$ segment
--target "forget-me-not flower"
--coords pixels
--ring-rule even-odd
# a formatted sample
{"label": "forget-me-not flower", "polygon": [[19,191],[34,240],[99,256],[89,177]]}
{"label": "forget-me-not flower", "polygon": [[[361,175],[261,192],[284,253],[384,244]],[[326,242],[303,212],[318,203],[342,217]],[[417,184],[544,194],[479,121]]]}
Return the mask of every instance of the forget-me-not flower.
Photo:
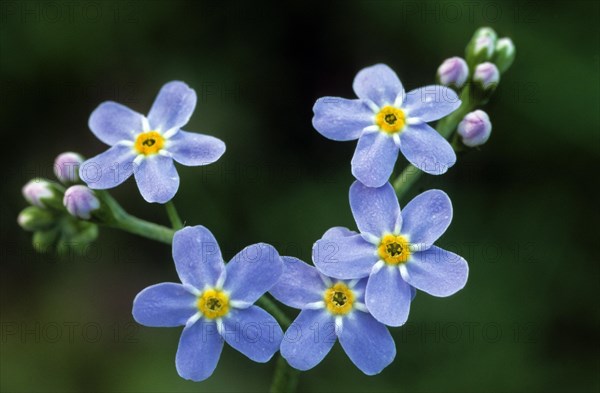
{"label": "forget-me-not flower", "polygon": [[353,175],[364,184],[370,187],[379,187],[389,180],[400,150],[413,165],[427,173],[439,175],[444,173],[457,161],[453,148],[440,134],[426,123],[442,118],[457,109],[462,104],[455,92],[448,87],[433,85],[413,90],[406,94],[400,81],[394,71],[384,64],[378,64],[361,70],[354,78],[353,89],[359,99],[347,99],[335,97],[325,97],[316,101],[314,108],[313,126],[324,136],[335,141],[346,141],[358,139],[357,147],[351,162]]}
{"label": "forget-me-not flower", "polygon": [[91,189],[107,189],[115,187],[123,182],[133,174],[143,198],[149,202],[165,203],[172,199],[179,186],[179,177],[173,161],[188,166],[196,166],[209,164],[218,160],[225,151],[225,144],[220,140],[211,136],[183,131],[181,127],[187,124],[195,108],[197,99],[195,91],[182,82],[174,81],[164,85],[158,95],[147,117],[115,102],[105,102],[99,105],[90,116],[89,127],[97,138],[111,147],[105,152],[86,161],[80,166],[80,176]]}
{"label": "forget-me-not flower", "polygon": [[368,277],[365,299],[368,310],[378,321],[391,326],[399,326],[405,323],[408,317],[412,297],[411,286],[435,296],[443,297],[451,295],[464,287],[468,276],[468,264],[462,257],[432,245],[445,231],[452,220],[452,206],[449,197],[441,190],[429,190],[417,196],[401,210],[393,187],[388,183],[379,188],[369,188],[357,181],[350,188],[350,203],[352,212],[360,233],[349,231],[337,231],[335,236],[328,235],[317,241],[313,247],[313,260],[317,268],[324,274],[341,279],[357,279]]}
{"label": "forget-me-not flower", "polygon": [[135,320],[142,325],[154,327],[167,327],[184,326],[176,357],[176,369],[182,378],[198,381],[208,378],[215,369],[225,342],[252,360],[258,362],[267,362],[278,350],[284,333],[274,318],[261,308],[253,304],[280,279],[283,264],[276,250],[268,244],[260,243],[246,247],[225,266],[218,245],[211,232],[202,225],[182,229],[174,234],[172,251],[176,269],[182,284],[166,282],[150,286],[139,293],[133,302],[133,315]]}
{"label": "forget-me-not flower", "polygon": [[[283,256],[284,268],[280,281],[269,291],[275,298],[286,305],[302,310],[296,319],[287,330],[281,345],[281,354],[291,366],[300,370],[309,370],[322,361],[338,339],[342,347],[352,362],[367,375],[376,375],[392,362],[396,354],[395,343],[387,328],[370,315],[365,305],[365,293],[366,279],[345,281],[332,279],[321,274],[313,267],[296,258]],[[337,236],[337,232],[346,230],[341,228],[332,228],[325,236]]]}

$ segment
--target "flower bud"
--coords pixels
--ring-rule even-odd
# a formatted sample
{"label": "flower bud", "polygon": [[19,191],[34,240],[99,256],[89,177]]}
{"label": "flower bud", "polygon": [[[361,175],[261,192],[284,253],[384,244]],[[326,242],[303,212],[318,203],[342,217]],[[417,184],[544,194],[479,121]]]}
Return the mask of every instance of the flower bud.
{"label": "flower bud", "polygon": [[61,154],[55,159],[54,166],[54,172],[59,181],[60,181],[64,184],[71,184],[76,183],[80,180],[79,177],[79,167],[83,162],[84,160],[82,156],[76,153],[70,152],[66,152]]}
{"label": "flower bud", "polygon": [[31,204],[42,208],[46,207],[44,201],[53,198],[54,194],[50,182],[43,179],[36,178],[29,181],[22,189],[22,193],[25,199]]}
{"label": "flower bud", "polygon": [[470,67],[473,67],[477,64],[491,60],[494,54],[496,44],[497,36],[494,30],[488,27],[484,27],[477,30],[466,48],[466,58]]}
{"label": "flower bud", "polygon": [[63,203],[69,213],[74,216],[86,220],[91,218],[91,213],[100,208],[100,202],[92,190],[85,186],[81,185],[75,185],[67,189],[64,195]]}
{"label": "flower bud", "polygon": [[48,228],[55,222],[55,218],[51,211],[35,206],[30,206],[21,211],[17,219],[18,224],[24,229],[30,231],[34,231]]}
{"label": "flower bud", "polygon": [[489,139],[491,133],[492,127],[489,117],[483,110],[476,110],[475,111],[468,113],[458,125],[458,133],[461,137],[464,145],[471,147],[482,145]]}
{"label": "flower bud", "polygon": [[453,57],[445,60],[438,69],[437,74],[438,79],[441,84],[447,86],[453,85],[457,88],[461,88],[467,80],[469,74],[469,70],[466,61],[459,57]]}
{"label": "flower bud", "polygon": [[500,77],[500,73],[497,67],[493,63],[487,62],[478,65],[475,70],[473,76],[473,80],[476,84],[480,84],[484,91],[492,90],[495,89],[499,82]]}
{"label": "flower bud", "polygon": [[497,41],[494,58],[494,62],[501,73],[504,73],[512,64],[515,58],[515,46],[510,38],[502,38]]}

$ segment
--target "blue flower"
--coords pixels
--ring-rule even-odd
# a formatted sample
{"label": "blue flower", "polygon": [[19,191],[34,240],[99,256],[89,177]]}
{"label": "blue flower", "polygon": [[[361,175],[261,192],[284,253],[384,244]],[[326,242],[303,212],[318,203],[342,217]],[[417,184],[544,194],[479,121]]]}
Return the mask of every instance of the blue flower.
{"label": "blue flower", "polygon": [[274,318],[261,308],[252,304],[278,281],[282,272],[283,264],[277,252],[272,246],[262,243],[248,246],[235,256],[228,264],[224,264],[218,244],[210,231],[203,226],[185,227],[173,237],[173,257],[178,275],[182,283],[161,283],[148,287],[139,293],[133,302],[133,317],[140,324],[153,327],[167,327],[184,326],[176,356],[177,373],[183,378],[198,381],[208,378],[215,369],[225,342],[252,360],[258,362],[267,362],[278,350],[284,333]]}
{"label": "blue flower", "polygon": [[[281,345],[281,354],[291,366],[300,370],[309,370],[322,361],[338,339],[342,347],[353,363],[363,372],[368,375],[376,375],[392,362],[396,354],[395,344],[391,335],[386,327],[371,316],[366,308],[364,299],[366,279],[349,281],[333,280],[320,274],[315,268],[296,258],[290,257],[282,257],[284,261],[284,270],[280,280],[270,291],[275,298],[288,306],[302,310],[287,331]],[[335,236],[337,231],[348,231],[340,228],[332,228],[326,235]]]}
{"label": "blue flower", "polygon": [[368,277],[365,299],[368,310],[378,321],[391,326],[399,326],[405,323],[408,317],[412,295],[411,286],[435,296],[445,297],[453,294],[465,286],[468,275],[468,264],[462,257],[432,245],[445,231],[452,220],[452,206],[449,197],[441,190],[429,190],[417,196],[401,210],[393,187],[388,183],[379,188],[369,188],[357,181],[350,187],[350,203],[352,212],[360,233],[347,230],[328,233],[313,246],[313,260],[317,268],[324,274],[341,279],[357,279]]}
{"label": "blue flower", "polygon": [[111,147],[105,152],[86,161],[80,168],[80,176],[92,189],[107,189],[115,187],[123,182],[133,174],[143,198],[149,202],[165,203],[172,199],[179,186],[179,178],[173,160],[187,166],[196,166],[209,164],[218,160],[225,151],[225,144],[217,138],[201,134],[187,132],[179,129],[189,121],[196,104],[196,93],[183,82],[174,81],[164,85],[158,95],[147,117],[115,102],[105,102],[98,106],[90,116],[89,127],[97,138]]}
{"label": "blue flower", "polygon": [[359,140],[352,161],[352,173],[356,178],[369,187],[380,187],[390,179],[399,151],[416,167],[428,173],[437,175],[445,173],[456,161],[456,156],[450,144],[435,130],[425,123],[442,118],[458,108],[461,102],[454,91],[446,87],[433,85],[414,90],[406,94],[402,85],[396,74],[387,65],[377,64],[360,71],[354,79],[353,88],[358,98],[353,100],[335,97],[325,97],[318,100],[314,106],[313,126],[325,137],[338,141]]}

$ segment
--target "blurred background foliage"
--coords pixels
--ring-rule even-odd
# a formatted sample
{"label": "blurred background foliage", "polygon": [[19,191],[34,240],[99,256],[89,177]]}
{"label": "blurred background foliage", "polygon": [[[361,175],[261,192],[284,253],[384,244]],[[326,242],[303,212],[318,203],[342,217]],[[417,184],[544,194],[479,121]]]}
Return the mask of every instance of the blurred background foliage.
{"label": "blurred background foliage", "polygon": [[[228,259],[244,246],[261,240],[275,245],[281,253],[309,260],[311,244],[333,225],[354,226],[347,199],[353,143],[337,143],[321,137],[311,126],[312,104],[323,95],[353,97],[352,80],[358,69],[382,61],[395,69],[408,89],[432,83],[437,66],[447,57],[460,55],[475,29],[486,24],[516,43],[517,57],[487,108],[493,123],[492,139],[479,150],[465,154],[445,177],[424,176],[408,197],[429,188],[443,188],[451,197],[456,211],[452,226],[438,244],[465,256],[472,270],[465,290],[445,300],[418,293],[407,325],[393,330],[398,350],[395,362],[376,378],[362,375],[337,346],[322,364],[301,376],[300,391],[599,391],[599,379],[599,267],[597,254],[599,213],[593,172],[599,167],[599,3],[590,1],[441,1],[332,1],[280,3],[249,1],[81,1],[23,2],[1,1],[0,74],[2,137],[1,273],[0,278],[2,333],[0,364],[1,391],[87,391],[128,392],[265,391],[274,365],[253,363],[227,347],[215,375],[201,385],[179,379],[173,364],[180,330],[137,327],[130,315],[132,299],[144,287],[161,281],[177,281],[169,247],[113,230],[102,230],[98,242],[81,257],[38,255],[32,250],[30,235],[16,226],[16,216],[25,205],[19,190],[32,176],[52,177],[52,161],[58,153],[72,149],[90,157],[105,149],[86,127],[90,113],[101,101],[114,100],[145,114],[162,84],[173,79],[184,80],[198,92],[198,106],[186,129],[218,136],[227,143],[227,152],[217,164],[202,168],[178,167],[183,184],[174,200],[188,225],[204,224],[214,232]],[[132,214],[167,224],[162,206],[144,204],[132,179],[113,193]]]}

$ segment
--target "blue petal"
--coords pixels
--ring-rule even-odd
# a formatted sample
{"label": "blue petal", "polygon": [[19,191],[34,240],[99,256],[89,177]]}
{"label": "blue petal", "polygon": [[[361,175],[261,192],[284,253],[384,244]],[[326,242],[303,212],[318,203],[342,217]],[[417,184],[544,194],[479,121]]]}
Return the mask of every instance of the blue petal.
{"label": "blue petal", "polygon": [[203,290],[205,286],[214,286],[223,272],[225,268],[218,243],[211,232],[206,228],[202,226],[196,226],[192,227],[186,227],[176,232],[173,239],[172,253],[178,275],[182,283],[189,285],[199,290]]}
{"label": "blue petal", "polygon": [[134,174],[138,187],[143,198],[148,202],[165,203],[172,199],[178,190],[180,180],[172,158],[162,155],[156,154],[154,155],[145,157],[135,169]]}
{"label": "blue petal", "polygon": [[149,113],[148,118],[150,125],[152,129],[164,132],[173,128],[179,128],[187,124],[195,108],[197,99],[195,91],[182,82],[174,81],[166,84],[162,87]]}
{"label": "blue petal", "polygon": [[366,375],[374,375],[379,373],[394,360],[396,353],[396,349],[394,341],[388,330],[384,325],[373,318],[370,314],[358,311],[355,311],[343,320],[343,327],[339,335],[340,344],[353,363]]}
{"label": "blue petal", "polygon": [[356,235],[357,233],[356,231],[348,230],[350,229],[344,227],[338,226],[340,227],[333,227],[328,230],[323,234],[322,239],[334,239],[340,237],[344,237]]}
{"label": "blue petal", "polygon": [[352,236],[343,236],[335,238],[323,238],[317,241],[313,246],[312,255],[313,261],[318,270],[325,275],[340,279],[354,279],[368,276],[373,266],[377,262],[376,247],[372,244],[363,239],[361,235],[357,234]]}
{"label": "blue petal", "polygon": [[176,364],[177,372],[182,378],[198,382],[206,379],[211,376],[217,365],[223,346],[223,339],[218,332],[215,322],[206,322],[202,320],[190,326],[185,327],[181,336],[176,356]]}
{"label": "blue petal", "polygon": [[366,291],[366,305],[370,313],[380,322],[390,326],[401,326],[406,322],[410,311],[411,295],[410,287],[402,278],[399,270],[397,266],[388,266],[386,265],[376,272],[371,274],[368,281]]}
{"label": "blue petal", "polygon": [[171,283],[161,283],[146,288],[139,293],[134,300],[132,313],[135,320],[142,325],[153,327],[172,327],[185,325],[188,319],[194,315],[198,311],[195,305],[196,301],[196,297],[185,289],[181,284]]}
{"label": "blue petal", "polygon": [[196,133],[192,133],[179,130],[174,136],[169,139],[167,150],[170,152],[174,160],[186,166],[193,166],[206,165],[215,162],[222,156],[226,149],[224,142],[217,138],[210,136]]}
{"label": "blue petal", "polygon": [[283,336],[283,332],[275,319],[269,314],[261,308],[256,306],[250,306],[249,308],[231,310],[228,316],[223,319],[224,329],[222,334],[226,342],[235,349],[254,361],[262,363],[269,361],[272,357],[279,349]]}
{"label": "blue petal", "polygon": [[337,141],[346,141],[358,139],[364,128],[374,124],[374,112],[361,100],[351,100],[335,97],[324,97],[317,100],[313,108],[314,116],[312,122],[314,128],[325,137]]}
{"label": "blue petal", "polygon": [[277,284],[271,288],[269,292],[279,301],[290,307],[301,309],[308,303],[316,302],[321,300],[326,287],[317,269],[311,266],[297,258],[284,256],[282,257],[283,263],[283,272]]}
{"label": "blue petal", "polygon": [[283,263],[276,249],[270,245],[263,243],[258,243],[245,248],[236,255],[226,266],[227,273],[225,282],[224,289],[230,291],[230,298],[233,300],[253,303],[266,292],[272,288],[278,281],[283,271]]}
{"label": "blue petal", "polygon": [[134,141],[137,134],[143,130],[142,120],[144,116],[120,104],[109,101],[101,104],[92,112],[88,123],[89,127],[96,137],[106,144],[111,146],[121,141]]}
{"label": "blue petal", "polygon": [[366,278],[361,279],[357,282],[355,284],[352,288],[353,291],[355,295],[355,299],[356,301],[364,304],[365,302],[366,286],[368,281],[368,277],[364,277]]}
{"label": "blue petal", "polygon": [[378,188],[370,188],[357,181],[355,181],[350,188],[349,195],[351,209],[357,225],[360,231],[364,233],[369,233],[378,237],[382,236],[385,233],[392,233],[401,226],[401,217],[399,203],[395,192],[392,186],[388,183]]}
{"label": "blue petal", "polygon": [[361,136],[359,140],[353,157],[351,162],[352,168],[352,174],[360,181],[368,187],[379,187],[385,184],[389,179],[392,173],[398,154],[398,149],[392,137],[385,135],[381,132],[369,132]]}
{"label": "blue petal", "polygon": [[456,156],[452,147],[437,131],[426,124],[424,123],[407,126],[400,136],[400,150],[410,163],[427,173],[437,175],[445,173],[456,161]]}
{"label": "blue petal", "polygon": [[403,222],[401,232],[409,236],[409,242],[420,250],[425,250],[432,246],[437,239],[446,231],[451,222],[453,214],[453,210],[451,202],[447,194],[440,190],[429,190],[418,195],[414,198],[403,208],[402,213]]}
{"label": "blue petal", "polygon": [[469,271],[467,262],[461,257],[455,254],[434,246],[423,252],[414,253],[410,261],[406,264],[406,268],[408,275],[405,279],[409,284],[417,288],[434,296],[445,297],[453,294],[464,287],[467,281]]}
{"label": "blue petal", "polygon": [[380,107],[393,104],[396,98],[400,94],[404,94],[404,89],[399,79],[396,74],[391,68],[384,64],[378,64],[362,69],[356,76],[353,83],[354,91],[358,97],[364,100],[371,100]]}
{"label": "blue petal", "polygon": [[335,329],[335,323],[333,317],[328,312],[323,309],[317,310],[306,309],[301,311],[296,319],[287,330],[283,339],[280,350],[282,355],[292,367],[304,371],[312,368],[319,364],[329,352],[337,340]]}
{"label": "blue petal", "polygon": [[456,93],[452,89],[438,85],[431,85],[425,87],[413,90],[408,93],[402,107],[406,109],[409,118],[415,117],[425,122],[437,120],[451,113],[460,107],[461,101]]}
{"label": "blue petal", "polygon": [[136,156],[132,148],[128,146],[119,145],[115,145],[103,153],[89,159],[82,163],[79,169],[80,178],[92,189],[107,189],[115,187],[122,183],[132,175],[134,167],[133,162]]}

